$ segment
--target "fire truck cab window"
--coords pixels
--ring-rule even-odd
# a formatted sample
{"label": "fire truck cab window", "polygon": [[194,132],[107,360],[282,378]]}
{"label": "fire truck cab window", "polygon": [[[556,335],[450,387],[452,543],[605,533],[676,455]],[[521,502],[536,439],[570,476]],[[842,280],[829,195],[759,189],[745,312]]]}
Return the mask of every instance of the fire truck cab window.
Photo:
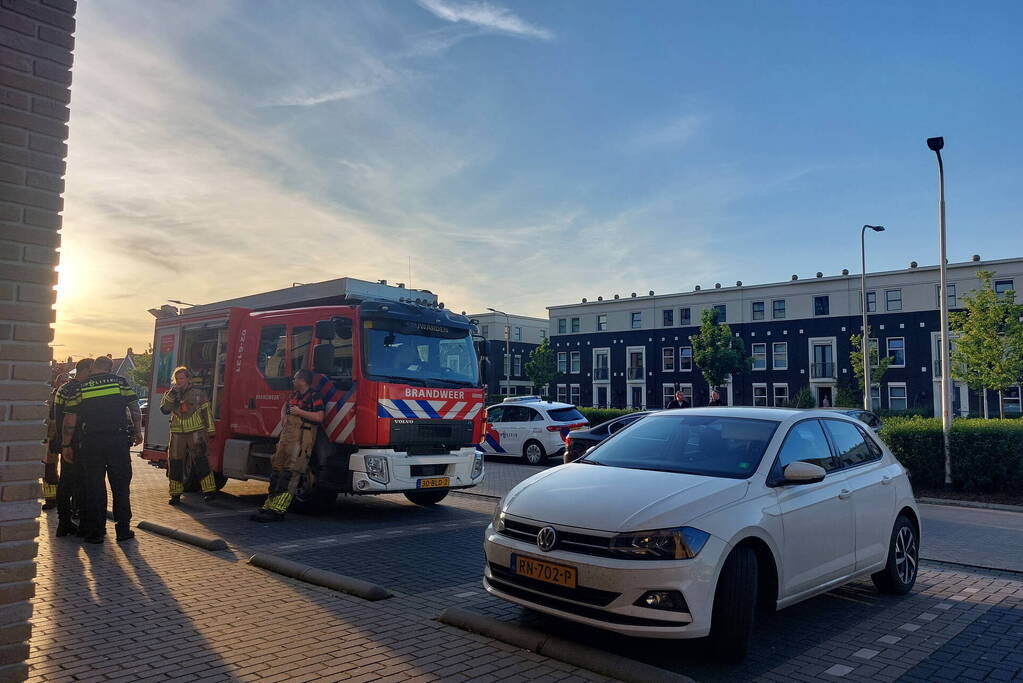
{"label": "fire truck cab window", "polygon": [[334,348],[334,356],[332,377],[346,379],[351,379],[353,375],[353,342],[351,338],[346,340],[336,337],[332,341]]}
{"label": "fire truck cab window", "polygon": [[478,379],[478,361],[472,338],[468,330],[438,326],[417,325],[398,320],[374,319],[363,322],[362,351],[366,374],[386,380],[395,381],[409,380],[442,386],[475,386]]}
{"label": "fire truck cab window", "polygon": [[300,369],[308,367],[308,360],[312,342],[313,330],[314,329],[310,326],[292,328],[291,339],[291,373],[292,375]]}
{"label": "fire truck cab window", "polygon": [[258,356],[258,367],[262,375],[267,378],[285,378],[289,377],[286,361],[286,331],[284,325],[270,325],[264,327],[261,333]]}

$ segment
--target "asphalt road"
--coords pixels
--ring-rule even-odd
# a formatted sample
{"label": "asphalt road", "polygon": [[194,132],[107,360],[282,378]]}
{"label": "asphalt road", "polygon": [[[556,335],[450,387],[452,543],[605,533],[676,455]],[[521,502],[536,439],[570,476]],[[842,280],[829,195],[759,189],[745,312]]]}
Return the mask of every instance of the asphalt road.
{"label": "asphalt road", "polygon": [[1023,513],[942,505],[920,504],[920,510],[923,522],[921,553],[922,558],[993,568],[1006,569],[1023,573]]}

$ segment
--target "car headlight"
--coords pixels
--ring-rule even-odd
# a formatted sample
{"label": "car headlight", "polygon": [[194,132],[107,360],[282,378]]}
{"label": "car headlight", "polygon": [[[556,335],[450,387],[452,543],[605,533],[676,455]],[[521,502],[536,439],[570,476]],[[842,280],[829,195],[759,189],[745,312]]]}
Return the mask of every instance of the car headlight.
{"label": "car headlight", "polygon": [[611,541],[610,550],[615,553],[633,559],[649,560],[690,559],[695,557],[704,546],[710,535],[702,530],[689,527],[616,535]]}
{"label": "car headlight", "polygon": [[471,479],[475,479],[483,475],[484,467],[484,459],[483,454],[478,451],[475,453],[473,465],[471,473]]}
{"label": "car headlight", "polygon": [[504,499],[503,497],[497,504],[494,512],[491,523],[494,530],[499,533],[504,531],[503,507]]}
{"label": "car headlight", "polygon": [[370,479],[382,484],[387,484],[389,481],[389,472],[387,458],[382,456],[367,456],[365,460],[367,475]]}

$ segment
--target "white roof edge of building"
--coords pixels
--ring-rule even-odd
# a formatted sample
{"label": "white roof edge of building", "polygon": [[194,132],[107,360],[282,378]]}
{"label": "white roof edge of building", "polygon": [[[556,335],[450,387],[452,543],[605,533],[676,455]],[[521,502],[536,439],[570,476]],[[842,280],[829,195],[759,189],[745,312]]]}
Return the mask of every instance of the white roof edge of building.
{"label": "white roof edge of building", "polygon": [[[544,325],[549,324],[549,319],[512,313],[507,314],[510,318],[514,318],[535,321]],[[484,313],[471,313],[467,314],[467,317],[472,318],[476,318],[491,315],[497,315],[502,316],[505,314],[496,313],[489,311]]]}
{"label": "white roof edge of building", "polygon": [[[836,275],[784,281],[739,286],[727,286],[682,292],[678,292],[656,295],[643,295],[607,299],[600,301],[595,300],[581,301],[569,304],[552,305],[546,307],[548,311],[558,309],[637,300],[655,300],[674,297],[703,295],[713,292],[720,292],[740,290],[750,290],[788,285],[793,285],[852,279],[860,279],[860,274],[851,272],[847,275]],[[976,267],[1014,262],[1023,262],[1023,257],[949,263],[948,268]],[[893,270],[868,272],[867,276],[872,277],[938,270],[938,264]]]}

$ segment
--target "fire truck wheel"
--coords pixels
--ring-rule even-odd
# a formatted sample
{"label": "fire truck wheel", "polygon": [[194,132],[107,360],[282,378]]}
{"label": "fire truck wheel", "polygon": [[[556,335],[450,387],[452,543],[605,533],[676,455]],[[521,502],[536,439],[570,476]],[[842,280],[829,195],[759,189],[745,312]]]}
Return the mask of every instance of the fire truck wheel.
{"label": "fire truck wheel", "polygon": [[337,498],[337,493],[335,490],[322,487],[316,487],[304,494],[301,500],[295,499],[296,506],[301,513],[311,515],[318,516],[328,514]]}
{"label": "fire truck wheel", "polygon": [[445,498],[449,494],[449,489],[431,489],[433,490],[413,491],[405,492],[404,494],[408,500],[415,504],[423,506],[435,505]]}

